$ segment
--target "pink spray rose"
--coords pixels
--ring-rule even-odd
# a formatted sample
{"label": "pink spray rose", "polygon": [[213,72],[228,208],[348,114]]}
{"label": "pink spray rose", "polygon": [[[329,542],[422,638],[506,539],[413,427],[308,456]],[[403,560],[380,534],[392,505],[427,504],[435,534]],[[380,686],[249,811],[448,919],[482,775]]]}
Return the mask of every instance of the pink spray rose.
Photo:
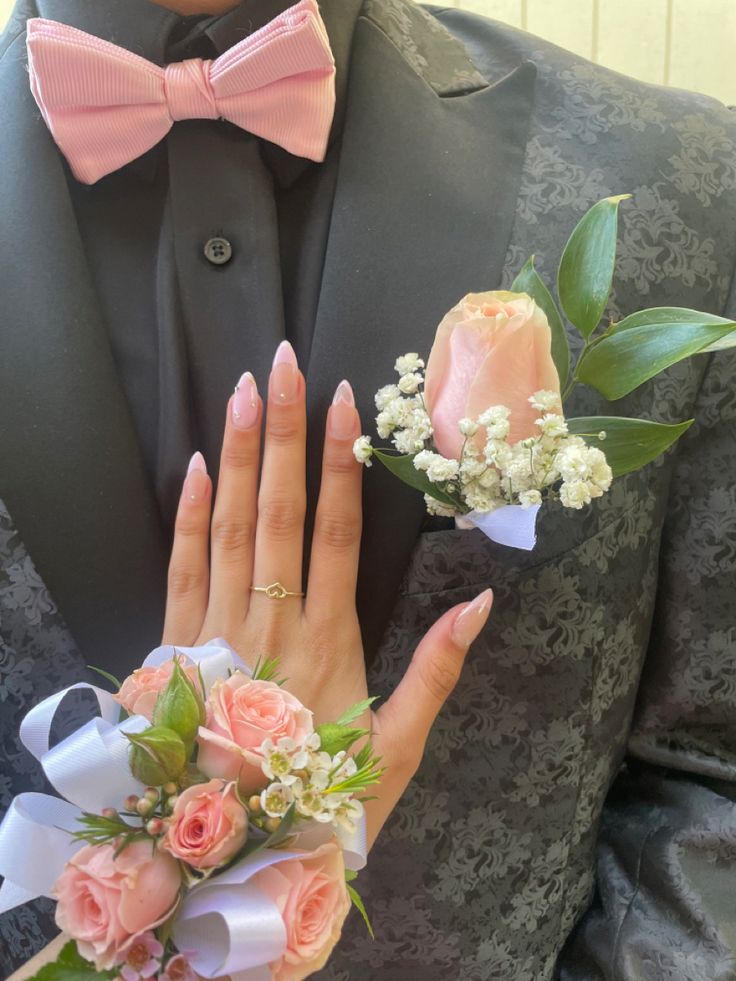
{"label": "pink spray rose", "polygon": [[287,936],[286,950],[279,960],[268,965],[273,973],[273,981],[300,981],[323,967],[340,937],[342,926],[350,908],[350,900],[347,892],[342,851],[334,840],[299,858],[289,859],[261,870],[251,880],[276,904],[283,918]]}
{"label": "pink spray rose", "polygon": [[55,885],[54,893],[58,901],[55,916],[58,927],[76,940],[80,955],[95,962],[96,970],[106,970],[124,961],[129,947],[139,935],[153,929],[165,920],[175,904],[181,885],[181,874],[177,861],[160,850],[153,851],[149,842],[139,841],[126,846],[114,859],[115,844],[108,844],[99,846],[87,845],[80,849],[67,864]]}
{"label": "pink spray rose", "polygon": [[[174,660],[170,659],[157,667],[143,667],[135,670],[123,682],[118,693],[114,697],[128,713],[141,715],[151,721],[158,694],[165,689],[173,671]],[[182,669],[199,691],[200,689],[197,665],[181,663]]]}
{"label": "pink spray rose", "polygon": [[[560,392],[559,377],[551,356],[551,331],[545,314],[528,295],[503,291],[468,294],[444,317],[438,328],[425,373],[425,400],[433,428],[435,445],[443,456],[460,459],[464,438],[457,425],[465,416],[474,420],[488,407],[504,404],[510,411],[508,440],[512,444],[537,433],[534,422],[541,414],[528,403],[528,397],[540,390]],[[478,442],[482,445],[486,436],[479,429]]]}
{"label": "pink spray rose", "polygon": [[260,746],[267,737],[275,742],[282,736],[289,737],[302,744],[313,731],[312,713],[294,696],[273,682],[251,680],[244,672],[236,672],[227,679],[215,681],[206,701],[206,725],[199,729],[198,768],[208,776],[238,781],[241,792],[251,793],[265,786],[268,782],[261,768]]}
{"label": "pink spray rose", "polygon": [[247,814],[235,791],[235,784],[213,779],[207,783],[193,785],[179,795],[170,818],[170,824],[164,840],[164,847],[175,857],[198,869],[212,868],[228,861],[245,843],[248,829]]}

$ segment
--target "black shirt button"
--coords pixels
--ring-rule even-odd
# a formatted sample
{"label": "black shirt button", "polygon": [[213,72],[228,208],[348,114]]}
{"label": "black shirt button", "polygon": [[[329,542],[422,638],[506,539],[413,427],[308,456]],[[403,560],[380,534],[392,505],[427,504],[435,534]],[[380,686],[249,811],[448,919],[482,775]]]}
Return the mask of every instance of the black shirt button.
{"label": "black shirt button", "polygon": [[207,241],[204,247],[204,253],[209,262],[215,265],[224,265],[232,258],[232,247],[230,243],[226,238],[220,237],[213,237]]}

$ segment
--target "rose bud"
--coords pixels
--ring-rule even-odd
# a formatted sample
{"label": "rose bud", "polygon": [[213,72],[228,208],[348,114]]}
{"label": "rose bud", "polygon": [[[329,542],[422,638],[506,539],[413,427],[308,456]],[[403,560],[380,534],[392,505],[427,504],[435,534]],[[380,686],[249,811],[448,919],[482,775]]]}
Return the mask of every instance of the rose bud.
{"label": "rose bud", "polygon": [[124,733],[133,745],[130,754],[130,768],[134,777],[144,783],[160,785],[179,775],[185,766],[188,755],[183,742],[176,732],[164,727],[152,727],[141,733]]}
{"label": "rose bud", "polygon": [[205,718],[204,702],[200,693],[175,658],[171,676],[165,689],[159,694],[153,713],[153,725],[169,728],[178,734],[187,748],[187,756],[190,755],[199,726],[204,724]]}
{"label": "rose bud", "polygon": [[[460,460],[465,437],[460,430],[459,422],[466,418],[474,420],[485,410],[497,404],[510,409],[508,441],[513,444],[536,433],[535,420],[540,414],[528,401],[529,396],[540,390],[560,392],[559,378],[551,353],[551,330],[545,314],[528,295],[503,291],[469,293],[445,315],[438,327],[425,372],[425,403],[431,420],[435,445],[442,456]],[[481,450],[486,438],[485,431],[481,426],[473,438]],[[562,412],[561,401],[556,411]]]}

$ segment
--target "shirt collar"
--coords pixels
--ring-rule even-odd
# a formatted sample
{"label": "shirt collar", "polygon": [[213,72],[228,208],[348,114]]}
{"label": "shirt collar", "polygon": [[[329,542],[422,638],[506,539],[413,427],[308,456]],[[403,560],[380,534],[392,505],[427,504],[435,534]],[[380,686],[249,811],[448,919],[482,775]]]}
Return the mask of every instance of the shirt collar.
{"label": "shirt collar", "polygon": [[[243,0],[235,7],[221,15],[181,15],[149,0],[38,0],[39,15],[68,24],[132,51],[159,65],[193,56],[190,52],[196,47],[199,57],[216,57],[264,25],[293,4],[296,0]],[[335,60],[336,105],[328,145],[328,151],[340,136],[345,116],[349,62],[353,31],[364,0],[317,0]],[[305,170],[316,162],[292,154],[277,145],[261,140],[262,156],[280,187],[290,187]],[[154,179],[163,149],[159,144],[126,166],[142,178],[150,181]]]}

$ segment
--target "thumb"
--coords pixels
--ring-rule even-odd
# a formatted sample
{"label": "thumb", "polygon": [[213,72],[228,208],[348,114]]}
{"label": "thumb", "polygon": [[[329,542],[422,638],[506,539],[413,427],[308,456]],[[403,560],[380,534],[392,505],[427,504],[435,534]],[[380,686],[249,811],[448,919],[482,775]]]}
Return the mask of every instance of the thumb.
{"label": "thumb", "polygon": [[457,683],[469,648],[487,621],[492,606],[493,592],[488,588],[471,602],[457,605],[445,613],[427,632],[416,649],[406,673],[394,693],[376,714],[382,741],[389,745],[402,746],[418,766],[428,734],[440,710]]}

